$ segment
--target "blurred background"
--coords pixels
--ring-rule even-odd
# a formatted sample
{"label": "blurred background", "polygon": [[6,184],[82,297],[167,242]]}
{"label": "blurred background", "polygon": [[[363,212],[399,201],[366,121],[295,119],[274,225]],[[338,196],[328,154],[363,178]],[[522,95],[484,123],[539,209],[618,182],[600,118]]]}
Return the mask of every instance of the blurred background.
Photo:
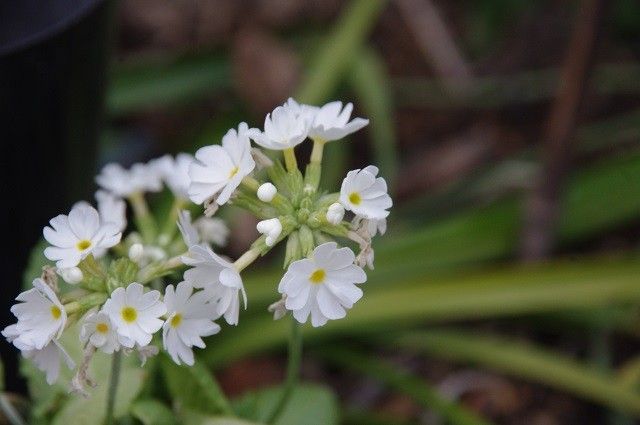
{"label": "blurred background", "polygon": [[[20,287],[31,251],[49,218],[68,210],[77,199],[92,199],[94,174],[107,162],[132,163],[217,143],[226,130],[244,121],[261,128],[265,114],[291,96],[313,105],[335,100],[354,102],[356,115],[371,119],[371,124],[348,141],[327,146],[323,187],[337,189],[347,170],[374,163],[390,184],[394,203],[387,236],[376,240],[376,268],[369,276],[363,300],[343,319],[319,329],[305,328],[304,381],[312,383],[298,393],[303,416],[290,411],[288,424],[562,424],[577,423],[630,424],[640,417],[640,314],[640,144],[640,3],[634,0],[529,1],[521,0],[205,0],[27,1],[0,3],[0,117],[3,152],[3,228],[10,237],[3,245],[2,327],[12,320],[8,309]],[[241,408],[257,403],[255,394],[283,379],[287,324],[272,321],[265,307],[275,300],[282,252],[276,252],[246,276],[249,305],[237,328],[225,327],[199,356]],[[16,349],[2,343],[7,395],[49,417],[68,400],[61,394],[53,408],[18,372]],[[255,222],[239,210],[227,210],[232,229],[227,255],[236,256],[255,238]],[[177,382],[166,372],[159,401],[177,400],[188,405],[189,382]],[[150,423],[134,408],[123,423]],[[306,145],[296,152],[304,164],[311,149]],[[167,200],[160,194],[150,200],[161,207]],[[32,263],[27,278],[39,273]]]}

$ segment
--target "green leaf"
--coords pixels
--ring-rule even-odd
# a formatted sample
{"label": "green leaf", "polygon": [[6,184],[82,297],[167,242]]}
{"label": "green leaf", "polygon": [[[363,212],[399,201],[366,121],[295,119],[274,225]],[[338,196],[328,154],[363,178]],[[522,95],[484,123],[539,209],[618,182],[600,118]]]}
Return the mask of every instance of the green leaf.
{"label": "green leaf", "polygon": [[367,131],[373,144],[374,162],[380,169],[380,174],[384,176],[388,183],[392,187],[398,170],[399,158],[396,145],[392,99],[388,89],[390,85],[383,61],[373,49],[361,49],[354,60],[353,68],[350,75],[350,83],[357,96],[359,105],[363,110],[365,116],[374,117],[371,121]]}
{"label": "green leaf", "polygon": [[430,386],[421,379],[413,376],[409,373],[400,370],[385,362],[368,357],[350,350],[332,347],[321,349],[319,353],[322,358],[347,369],[357,371],[380,381],[397,391],[408,395],[425,408],[431,409],[437,413],[449,423],[453,425],[487,425],[490,423],[454,402],[443,398],[436,389]]}
{"label": "green leaf", "polygon": [[221,55],[205,54],[201,55],[136,64],[125,66],[120,66],[115,72],[112,78],[111,88],[107,94],[107,109],[111,115],[121,115],[146,109],[189,102],[202,99],[229,85],[230,77],[229,63]]}
{"label": "green leaf", "polygon": [[307,74],[297,94],[299,101],[313,104],[323,102],[333,92],[348,69],[354,56],[359,49],[377,21],[379,15],[387,2],[382,0],[355,0],[346,6],[344,12],[339,18],[332,31],[325,39],[323,46],[312,61]]}
{"label": "green leaf", "polygon": [[418,350],[438,357],[459,362],[476,364],[517,377],[548,385],[594,402],[635,415],[640,418],[640,394],[629,388],[614,375],[596,367],[584,365],[559,353],[551,352],[528,344],[516,342],[493,336],[480,336],[468,332],[439,330],[425,332],[414,332],[388,342],[391,346]]}
{"label": "green leaf", "polygon": [[[542,265],[509,267],[496,272],[480,272],[456,278],[434,279],[427,274],[407,281],[400,281],[390,278],[385,286],[368,292],[365,284],[365,297],[348,312],[347,319],[334,321],[320,328],[305,328],[305,340],[317,342],[321,338],[339,335],[355,335],[376,332],[427,322],[437,322],[509,316],[627,304],[640,301],[640,286],[637,282],[637,277],[640,273],[640,263],[633,259],[550,263]],[[209,365],[218,367],[234,359],[267,349],[281,347],[287,339],[287,327],[284,323],[265,320],[266,314],[257,318],[244,320],[243,326],[227,330],[214,350],[205,350],[203,355]]]}
{"label": "green leaf", "polygon": [[131,407],[131,414],[144,425],[172,425],[177,423],[173,413],[165,404],[155,399],[145,399],[136,401]]}
{"label": "green leaf", "polygon": [[[311,384],[300,384],[295,389],[287,405],[274,425],[330,425],[339,423],[338,413],[339,409],[336,395],[327,387]],[[283,388],[278,386],[246,394],[234,403],[240,409],[249,405],[253,407],[249,419],[259,422],[264,422],[269,416],[279,399]]]}
{"label": "green leaf", "polygon": [[188,410],[183,413],[180,424],[189,425],[261,425],[256,423],[233,417],[208,416],[198,412]]}
{"label": "green leaf", "polygon": [[168,390],[172,397],[173,401],[178,403],[188,409],[193,409],[203,413],[232,415],[233,412],[225,396],[213,376],[211,371],[206,368],[203,364],[197,361],[193,366],[177,366],[168,356],[162,355],[161,360],[161,365],[167,384]]}

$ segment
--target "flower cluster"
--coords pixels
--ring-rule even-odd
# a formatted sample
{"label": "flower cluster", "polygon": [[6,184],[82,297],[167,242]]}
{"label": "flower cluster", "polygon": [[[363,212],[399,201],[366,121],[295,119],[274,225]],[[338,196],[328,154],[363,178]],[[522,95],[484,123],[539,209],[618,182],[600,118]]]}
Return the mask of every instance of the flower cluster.
{"label": "flower cluster", "polygon": [[[42,276],[33,280],[33,287],[20,294],[11,310],[18,321],[3,330],[3,336],[45,372],[49,383],[56,382],[62,359],[69,368],[75,367],[59,340],[65,331],[76,322],[85,353],[71,386],[78,391],[91,382],[86,372],[94,351],[137,353],[143,360],[156,353],[160,344],[176,363],[194,364],[193,347],[205,348],[204,338],[220,332],[219,319],[237,326],[242,307],[247,307],[247,297],[240,272],[281,242],[285,244],[284,274],[276,289],[281,298],[268,308],[277,320],[290,312],[296,321],[318,326],[343,317],[364,294],[358,285],[368,280],[363,267],[374,268],[373,237],[386,231],[386,218],[392,205],[386,184],[375,165],[347,172],[339,192],[329,193],[319,187],[324,146],[367,126],[368,120],[351,117],[353,105],[335,101],[320,107],[301,104],[291,99],[267,115],[262,131],[243,123],[225,133],[220,145],[205,146],[192,155],[165,156],[127,169],[115,164],[106,165],[95,179],[100,188],[96,193],[97,208],[86,202],[76,203],[67,215],[57,215],[42,231],[48,245],[43,254],[56,265],[44,267]],[[250,211],[258,220],[256,228],[259,237],[235,262],[213,251],[225,245],[229,232],[223,221],[213,216],[219,207],[229,204]],[[148,208],[146,193],[162,191],[165,186],[175,199],[164,223]],[[303,174],[298,166],[294,148],[309,138],[313,143],[312,154]],[[194,205],[203,205],[202,215],[193,221]],[[357,248],[357,254],[348,246],[340,247],[335,238]],[[127,223],[127,207],[131,209],[134,223]],[[262,150],[282,151],[282,162],[276,151],[268,154]],[[175,284],[167,284],[168,276]]]}

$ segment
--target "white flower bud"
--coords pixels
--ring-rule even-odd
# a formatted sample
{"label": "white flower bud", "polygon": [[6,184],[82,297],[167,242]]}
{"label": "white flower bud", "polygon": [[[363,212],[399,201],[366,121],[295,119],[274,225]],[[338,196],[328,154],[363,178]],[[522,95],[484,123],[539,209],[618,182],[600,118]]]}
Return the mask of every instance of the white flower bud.
{"label": "white flower bud", "polygon": [[275,244],[282,231],[282,225],[279,219],[275,218],[271,219],[265,220],[259,222],[256,227],[259,233],[263,234],[267,236],[265,242],[267,246],[271,247]]}
{"label": "white flower bud", "polygon": [[259,186],[257,193],[258,198],[262,201],[268,203],[272,201],[275,196],[277,192],[277,189],[272,183],[268,182]]}
{"label": "white flower bud", "polygon": [[128,255],[131,260],[135,262],[139,262],[143,257],[144,253],[144,248],[142,244],[138,243],[134,243],[130,248],[128,252]]}
{"label": "white flower bud", "polygon": [[77,267],[66,268],[58,269],[58,273],[63,279],[63,280],[69,284],[77,284],[83,280],[83,272]]}
{"label": "white flower bud", "polygon": [[343,206],[339,203],[334,203],[329,206],[326,215],[327,221],[332,224],[337,225],[341,222],[345,214],[345,210]]}

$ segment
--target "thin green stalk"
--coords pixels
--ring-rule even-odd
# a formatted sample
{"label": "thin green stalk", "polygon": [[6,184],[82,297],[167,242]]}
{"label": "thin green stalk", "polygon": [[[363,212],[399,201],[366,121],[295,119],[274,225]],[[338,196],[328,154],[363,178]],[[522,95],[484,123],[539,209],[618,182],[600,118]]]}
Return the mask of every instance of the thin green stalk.
{"label": "thin green stalk", "polygon": [[19,413],[12,404],[5,393],[2,394],[0,394],[0,408],[6,420],[12,425],[25,425],[26,423]]}
{"label": "thin green stalk", "polygon": [[177,229],[177,224],[176,224],[180,210],[185,206],[186,200],[176,197],[173,202],[170,210],[161,232],[161,240],[167,245],[170,243],[174,236]]}
{"label": "thin green stalk", "polygon": [[109,425],[113,424],[114,418],[114,411],[117,391],[119,380],[120,371],[121,367],[122,355],[121,351],[113,353],[111,373],[107,397],[107,406],[105,424]]}
{"label": "thin green stalk", "polygon": [[287,374],[286,379],[281,397],[266,423],[269,424],[274,424],[284,410],[288,402],[299,379],[302,354],[302,336],[301,327],[295,318],[291,317],[291,332],[289,338]]}

